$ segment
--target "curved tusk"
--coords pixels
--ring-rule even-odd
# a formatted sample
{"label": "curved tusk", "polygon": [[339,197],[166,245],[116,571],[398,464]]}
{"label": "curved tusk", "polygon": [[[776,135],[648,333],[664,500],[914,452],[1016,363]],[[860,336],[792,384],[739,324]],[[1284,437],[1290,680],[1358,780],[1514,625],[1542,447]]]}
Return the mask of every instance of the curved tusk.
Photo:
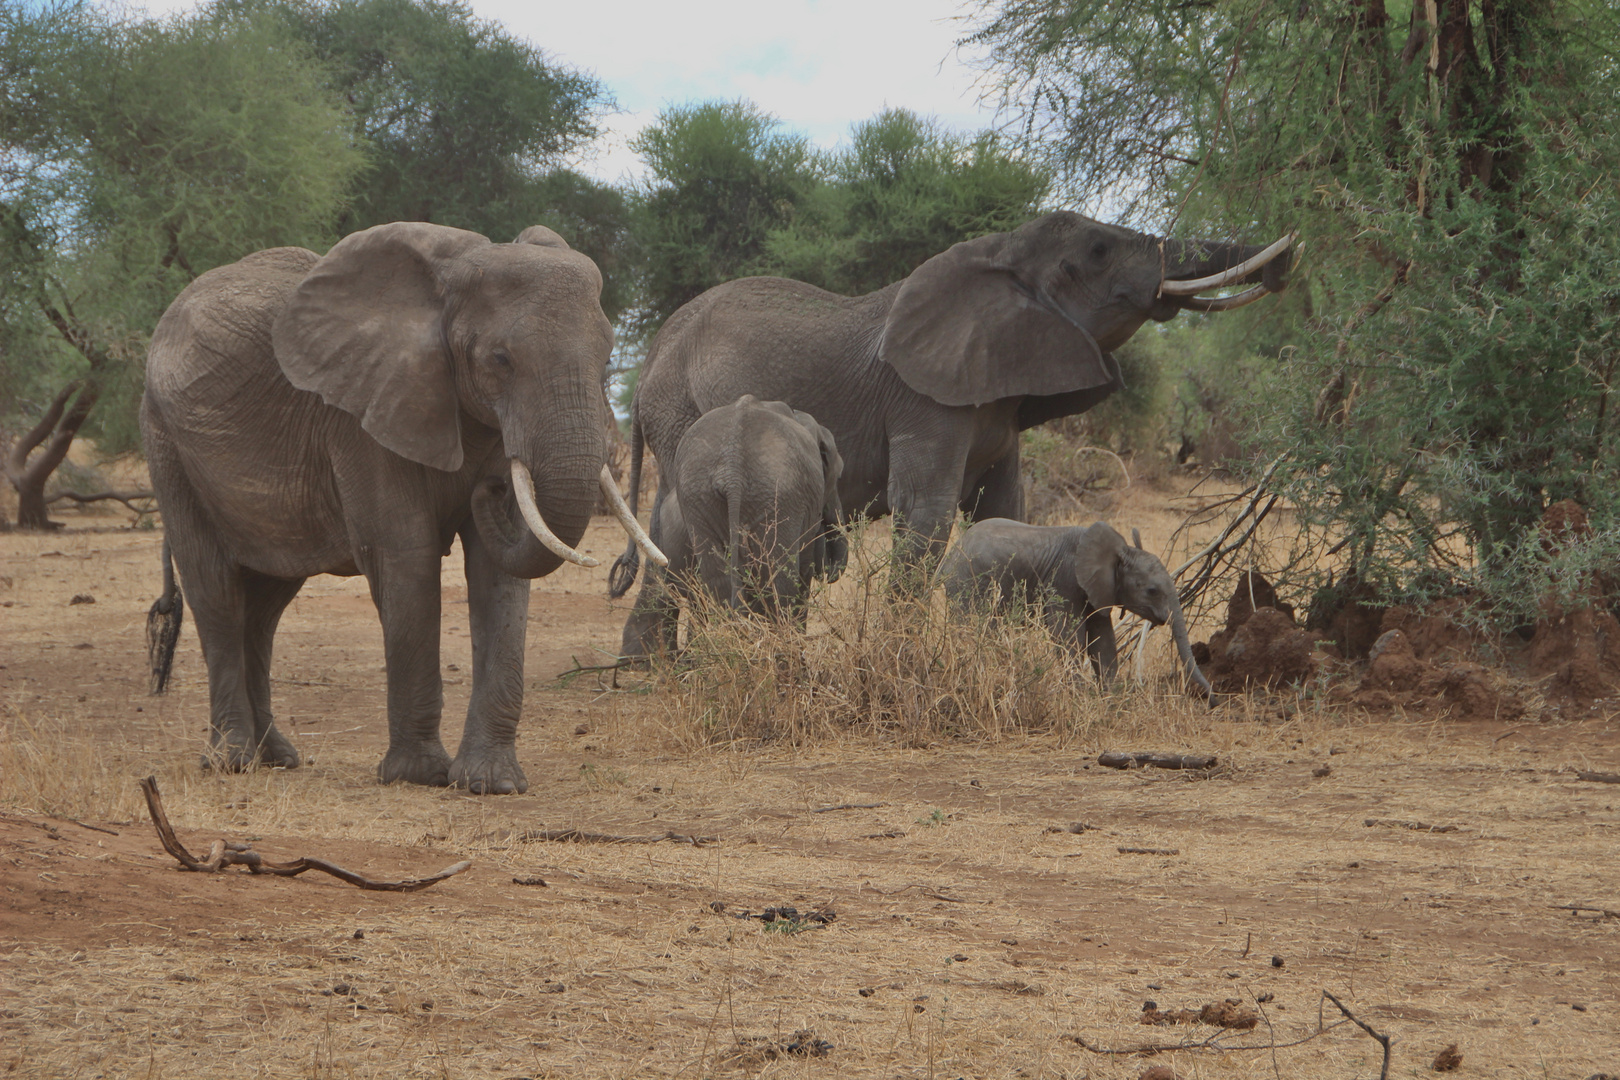
{"label": "curved tusk", "polygon": [[1293,244],[1298,234],[1290,233],[1267,247],[1246,261],[1213,275],[1200,278],[1183,280],[1165,280],[1161,283],[1160,294],[1170,296],[1190,296],[1206,289],[1221,287],[1235,283],[1266,264]]}
{"label": "curved tusk", "polygon": [[611,473],[609,466],[604,464],[600,476],[601,487],[609,502],[615,516],[636,544],[647,556],[649,560],[661,567],[667,567],[669,563],[667,558],[651,540],[630,511]]}
{"label": "curved tusk", "polygon": [[588,568],[600,565],[598,560],[580,553],[563,542],[547,526],[536,503],[532,477],[526,466],[514,456],[510,463],[515,498],[526,523],[542,544],[550,551],[566,561]]}
{"label": "curved tusk", "polygon": [[1184,302],[1184,306],[1191,310],[1206,312],[1216,312],[1230,310],[1247,305],[1269,294],[1270,290],[1263,285],[1256,285],[1245,291],[1231,296],[1213,298],[1193,296],[1187,297]]}

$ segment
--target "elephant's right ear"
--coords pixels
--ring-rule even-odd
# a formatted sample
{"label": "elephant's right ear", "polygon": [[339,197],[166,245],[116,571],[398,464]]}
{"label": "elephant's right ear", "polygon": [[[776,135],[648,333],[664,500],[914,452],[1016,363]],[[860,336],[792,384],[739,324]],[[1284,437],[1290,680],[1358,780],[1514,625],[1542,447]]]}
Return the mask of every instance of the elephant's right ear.
{"label": "elephant's right ear", "polygon": [[1082,530],[1078,528],[1075,543],[1075,567],[1077,582],[1085,593],[1089,605],[1094,608],[1112,607],[1117,603],[1117,580],[1120,558],[1126,547],[1124,539],[1119,533],[1105,523],[1097,523]]}
{"label": "elephant's right ear", "polygon": [[318,393],[326,403],[358,417],[364,430],[386,448],[413,461],[450,472],[461,468],[463,459],[455,378],[445,336],[445,322],[457,293],[466,287],[463,257],[490,242],[478,233],[419,222],[396,222],[352,234],[340,241],[310,270],[272,326],[272,344],[283,373],[295,387]]}
{"label": "elephant's right ear", "polygon": [[1009,234],[994,234],[958,244],[926,261],[903,282],[884,324],[880,353],[910,387],[946,405],[978,405],[1013,396],[1046,396],[1111,385],[1113,377],[1096,342],[1088,332],[1060,313],[1034,282],[1040,278],[1027,253],[1009,241]]}

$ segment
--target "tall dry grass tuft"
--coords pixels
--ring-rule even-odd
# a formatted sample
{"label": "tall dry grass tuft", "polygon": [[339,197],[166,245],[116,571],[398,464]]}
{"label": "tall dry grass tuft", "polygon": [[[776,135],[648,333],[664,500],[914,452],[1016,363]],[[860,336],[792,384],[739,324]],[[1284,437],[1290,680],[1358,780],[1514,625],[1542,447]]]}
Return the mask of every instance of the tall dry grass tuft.
{"label": "tall dry grass tuft", "polygon": [[[25,715],[0,721],[0,806],[66,819],[121,820],[144,818],[146,812],[129,763],[108,750],[76,724],[61,720],[30,721]],[[172,770],[159,771],[160,781],[172,776]]]}
{"label": "tall dry grass tuft", "polygon": [[941,595],[895,596],[889,590],[889,558],[882,542],[854,535],[844,581],[811,594],[806,631],[787,618],[746,617],[722,610],[702,593],[692,602],[686,646],[659,678],[667,728],[687,747],[775,741],[801,745],[852,737],[874,738],[915,747],[953,738],[996,742],[1009,737],[1055,736],[1060,744],[1093,740],[1128,717],[1150,716],[1145,693],[1100,687],[1087,660],[1057,645],[1037,613],[1014,610],[1003,616],[950,614]]}

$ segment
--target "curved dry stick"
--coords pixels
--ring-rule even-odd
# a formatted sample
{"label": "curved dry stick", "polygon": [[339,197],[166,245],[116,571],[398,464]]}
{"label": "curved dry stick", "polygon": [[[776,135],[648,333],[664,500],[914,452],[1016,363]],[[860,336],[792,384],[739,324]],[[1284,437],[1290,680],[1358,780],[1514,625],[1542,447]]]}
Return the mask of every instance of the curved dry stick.
{"label": "curved dry stick", "polygon": [[197,860],[179,841],[166,815],[155,778],[151,776],[138,781],[162,846],[188,871],[212,873],[231,865],[246,866],[251,873],[278,876],[296,876],[310,870],[319,870],[365,890],[403,892],[419,891],[464,871],[473,864],[470,860],[461,861],[429,877],[389,881],[373,880],[322,859],[304,857],[289,863],[271,863],[244,843],[214,840],[207,860]]}
{"label": "curved dry stick", "polygon": [[1334,1004],[1348,1020],[1354,1023],[1383,1046],[1383,1059],[1379,1080],[1388,1080],[1392,1040],[1391,1036],[1380,1034],[1370,1026],[1355,1016],[1338,998],[1324,989],[1322,995]]}

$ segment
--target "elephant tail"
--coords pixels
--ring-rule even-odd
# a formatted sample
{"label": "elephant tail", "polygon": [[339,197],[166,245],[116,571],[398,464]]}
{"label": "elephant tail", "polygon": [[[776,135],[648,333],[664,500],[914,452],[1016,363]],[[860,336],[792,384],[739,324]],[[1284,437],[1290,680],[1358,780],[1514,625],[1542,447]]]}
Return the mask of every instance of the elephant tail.
{"label": "elephant tail", "polygon": [[734,482],[727,494],[728,526],[728,537],[726,561],[731,594],[730,605],[734,610],[743,606],[742,573],[743,543],[741,517],[741,492],[737,489],[741,484]]}
{"label": "elephant tail", "polygon": [[1186,623],[1179,603],[1175,603],[1171,616],[1171,627],[1178,654],[1189,678],[1197,685],[1211,709],[1217,704],[1211,685],[1196,663],[1191,650]]}
{"label": "elephant tail", "polygon": [[[640,552],[635,538],[631,537],[624,552],[615,561],[609,571],[609,597],[616,599],[624,596],[635,582],[639,570]],[[630,433],[631,457],[628,503],[631,515],[635,516],[638,510],[644,452],[644,440],[634,400],[632,400]]]}
{"label": "elephant tail", "polygon": [[165,537],[162,548],[163,580],[163,593],[149,610],[146,630],[150,669],[150,693],[164,694],[170,677],[176,648],[183,620],[184,602],[174,571],[169,539]]}

